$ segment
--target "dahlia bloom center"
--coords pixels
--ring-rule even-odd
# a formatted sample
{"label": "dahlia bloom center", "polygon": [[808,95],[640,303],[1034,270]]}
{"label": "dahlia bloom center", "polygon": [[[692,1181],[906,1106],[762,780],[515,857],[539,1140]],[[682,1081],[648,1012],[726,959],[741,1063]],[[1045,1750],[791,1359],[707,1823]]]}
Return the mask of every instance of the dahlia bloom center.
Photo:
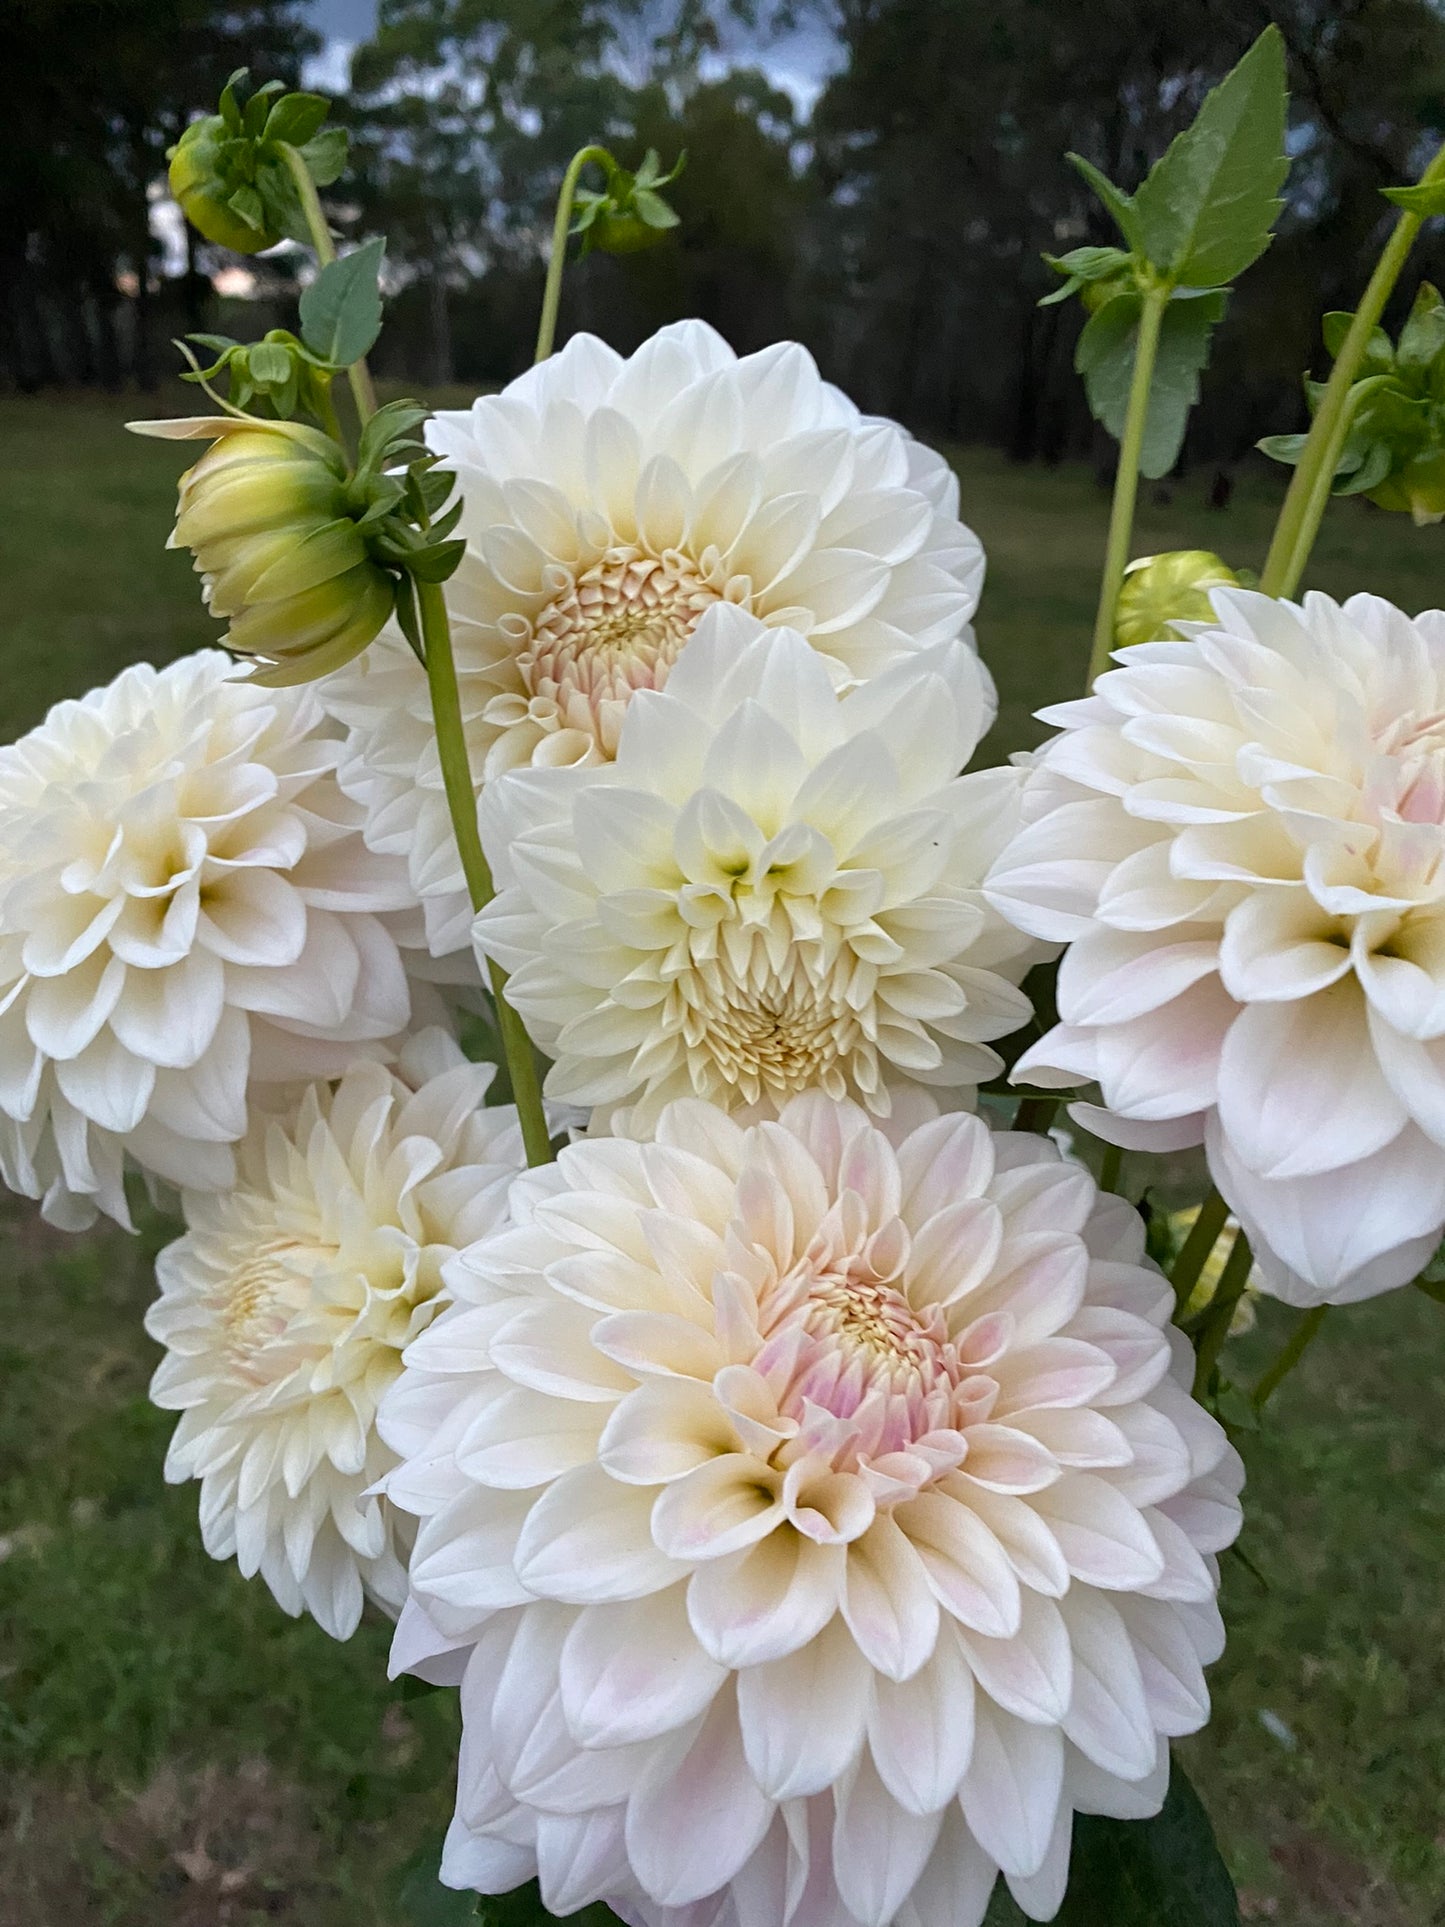
{"label": "dahlia bloom center", "polygon": [[284,1339],[293,1319],[308,1310],[316,1274],[334,1261],[336,1254],[332,1247],[278,1238],[259,1243],[228,1278],[220,1314],[230,1358],[238,1373],[260,1385],[271,1376],[263,1362],[266,1351],[274,1342]]}
{"label": "dahlia bloom center", "polygon": [[555,705],[561,725],[591,735],[604,756],[614,757],[624,708],[635,690],[661,687],[701,615],[722,593],[691,558],[674,549],[658,556],[634,544],[609,548],[599,560],[577,574],[560,570],[562,585],[528,625],[516,663],[532,704]]}
{"label": "dahlia bloom center", "polygon": [[[801,953],[795,953],[780,970],[731,972],[723,956],[711,970],[692,970],[675,987],[675,1010],[664,1015],[663,1030],[680,1032],[690,1051],[702,1053],[721,1081],[749,1104],[764,1098],[779,1101],[816,1083],[836,1097],[846,1093],[845,1070],[858,1055],[868,1056],[857,1015],[831,980],[839,971],[822,972]],[[712,1083],[697,1066],[693,1080],[702,1094],[713,1095]],[[859,1085],[871,1089],[876,1080],[865,1070]],[[853,975],[850,958],[841,974],[845,980]]]}

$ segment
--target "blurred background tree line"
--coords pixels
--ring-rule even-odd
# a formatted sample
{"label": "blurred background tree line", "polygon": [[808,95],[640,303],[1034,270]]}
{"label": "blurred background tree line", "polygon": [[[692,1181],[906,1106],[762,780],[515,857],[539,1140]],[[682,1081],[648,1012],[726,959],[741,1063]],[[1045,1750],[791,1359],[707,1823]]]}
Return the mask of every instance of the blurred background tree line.
{"label": "blurred background tree line", "polygon": [[[773,0],[381,0],[376,36],[356,50],[342,116],[354,133],[353,163],[331,208],[343,231],[387,233],[393,301],[380,372],[413,384],[502,383],[530,360],[554,195],[568,156],[588,139],[604,139],[629,166],[649,147],[690,158],[670,196],[683,224],[664,247],[623,260],[595,255],[569,276],[562,325],[597,329],[624,350],[673,317],[700,314],[742,350],[795,335],[861,404],[936,436],[993,443],[1022,460],[1086,453],[1092,432],[1071,367],[1077,309],[1036,306],[1054,280],[1039,253],[1113,238],[1062,154],[1073,148],[1129,185],[1271,17],[1287,37],[1294,100],[1290,200],[1277,244],[1235,297],[1186,454],[1221,464],[1239,455],[1264,421],[1287,428],[1300,416],[1299,372],[1319,357],[1317,315],[1355,300],[1390,213],[1377,190],[1412,177],[1445,132],[1445,10],[1429,0],[800,0],[768,12]],[[295,84],[320,43],[295,0],[5,0],[9,130],[0,195],[0,387],[150,384],[173,363],[168,336],[209,326],[245,335],[291,319],[296,293],[287,252],[245,265],[194,240],[164,205],[164,152],[238,65]],[[767,72],[768,36],[796,29],[801,11],[829,41],[827,75],[807,110]],[[1419,257],[1422,274],[1445,269],[1439,237]]]}

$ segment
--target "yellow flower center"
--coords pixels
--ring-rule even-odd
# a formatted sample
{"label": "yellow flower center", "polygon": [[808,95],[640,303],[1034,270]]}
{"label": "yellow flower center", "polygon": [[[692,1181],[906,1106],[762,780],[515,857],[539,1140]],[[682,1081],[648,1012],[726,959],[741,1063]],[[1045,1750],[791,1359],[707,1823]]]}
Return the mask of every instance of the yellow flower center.
{"label": "yellow flower center", "polygon": [[293,1318],[309,1308],[314,1275],[336,1260],[335,1248],[278,1238],[259,1243],[229,1279],[220,1316],[234,1368],[259,1384],[268,1376],[260,1366],[265,1349],[284,1335]]}

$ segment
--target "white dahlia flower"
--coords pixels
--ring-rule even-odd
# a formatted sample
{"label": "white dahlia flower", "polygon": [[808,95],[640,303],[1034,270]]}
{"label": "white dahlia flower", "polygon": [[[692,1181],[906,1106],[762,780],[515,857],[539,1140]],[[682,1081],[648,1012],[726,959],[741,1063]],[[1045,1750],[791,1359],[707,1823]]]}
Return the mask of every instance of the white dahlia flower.
{"label": "white dahlia flower", "polygon": [[378,1423],[402,1457],[389,1496],[421,1518],[392,1664],[460,1680],[464,1735],[444,1880],[496,1892],[539,1872],[545,1905],[562,1915],[600,1898],[645,1927],[978,1927],[999,1869],[1031,1917],[1051,1918],[1065,1887],[1073,1812],[1150,1815],[1164,1797],[1170,1736],[1196,1730],[1208,1714],[1202,1669],[1222,1648],[1214,1555],[1235,1537],[1242,1468],[1219,1426],[1188,1397],[1189,1346],[1168,1328],[1169,1288],[1144,1259],[1140,1219],[1037,1136],[993,1135],[972,1115],[938,1116],[892,1144],[856,1106],[809,1093],[748,1130],[697,1099],[667,1109],[654,1143],[584,1139],[512,1187],[513,1226],[470,1247],[447,1270],[457,1303],[413,1346]]}
{"label": "white dahlia flower", "polygon": [[139,664],[79,701],[61,702],[31,734],[0,752],[0,1170],[11,1189],[43,1200],[47,1216],[70,1227],[90,1222],[97,1207],[124,1224],[123,1156],[177,1185],[225,1185],[233,1175],[231,1147],[245,1129],[248,1081],[327,1075],[408,1024],[411,996],[396,940],[380,914],[415,906],[403,863],[369,852],[358,830],[360,812],[334,781],[340,742],[317,732],[324,718],[314,694],[248,685],[225,654],[208,650],[161,669]]}
{"label": "white dahlia flower", "polygon": [[585,769],[515,771],[487,788],[482,831],[501,890],[473,927],[478,946],[511,973],[509,997],[553,1063],[548,1095],[585,1106],[634,1106],[627,1128],[645,1130],[668,1099],[697,1094],[728,1108],[780,1102],[812,1085],[887,1113],[887,1079],[970,1086],[993,1074],[1001,1060],[981,1042],[1018,1028],[1031,1008],[1014,983],[1037,949],[986,908],[978,885],[1017,819],[1018,773],[1005,769],[958,776],[993,713],[976,655],[955,639],[840,695],[804,637],[728,608],[707,615],[662,692],[641,693],[629,709],[613,762]]}
{"label": "white dahlia flower", "polygon": [[[428,441],[459,477],[468,554],[447,588],[468,738],[479,779],[527,763],[566,765],[610,759],[633,691],[660,687],[703,611],[722,601],[806,634],[840,682],[857,681],[964,630],[976,606],[984,568],[980,543],[958,519],[958,484],[944,461],[889,422],[866,418],[818,373],[806,350],[788,342],[740,359],[710,327],[691,320],[666,327],[626,361],[592,335],[575,336],[561,352],[469,410],[438,412],[427,426]],[[326,700],[352,730],[342,783],[366,804],[372,846],[408,856],[438,950],[465,945],[467,914],[435,749],[425,679],[406,644],[393,629],[326,687]]]}
{"label": "white dahlia flower", "polygon": [[1070,944],[1057,983],[1060,1023],[1019,1061],[1017,1076],[1048,1087],[1098,1082],[1108,1111],[1080,1107],[1090,1127],[1122,1144],[1171,1149],[1204,1141],[1213,1177],[1259,1251],[1265,1288],[1297,1305],[1355,1300],[1406,1282],[1433,1252],[1445,1221],[1445,613],[1410,619],[1374,596],[1337,603],[1313,593],[1299,607],[1242,591],[1215,591],[1213,623],[1185,625],[1189,640],[1133,647],[1088,700],[1042,712],[1063,731],[1039,752],[1024,795],[1028,824],[1000,858],[986,888],[991,902],[1025,932]]}
{"label": "white dahlia flower", "polygon": [[354,1631],[366,1594],[395,1616],[405,1596],[405,1560],[413,1524],[370,1488],[396,1462],[374,1431],[378,1400],[400,1372],[402,1352],[444,1305],[443,1267],[456,1251],[503,1221],[508,1185],[525,1163],[513,1108],[481,1109],[493,1067],[468,1064],[446,1034],[432,1029],[408,1041],[396,1070],[360,1061],[334,1087],[314,1084],[284,1116],[257,1117],[238,1152],[238,1184],[230,1191],[183,1194],[187,1230],[156,1262],[161,1294],[146,1315],[147,1330],[167,1350],[150,1384],[155,1404],[181,1413],[165,1462],[168,1481],[201,1480],[200,1515],[206,1551],[262,1578],[286,1612],[309,1611],[334,1638]]}

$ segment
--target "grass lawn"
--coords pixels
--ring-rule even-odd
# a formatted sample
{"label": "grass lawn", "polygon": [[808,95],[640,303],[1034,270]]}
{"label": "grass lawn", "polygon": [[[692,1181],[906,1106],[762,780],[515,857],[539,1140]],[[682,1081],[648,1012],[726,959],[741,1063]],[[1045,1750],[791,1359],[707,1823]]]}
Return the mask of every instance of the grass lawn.
{"label": "grass lawn", "polygon": [[[371,1622],[346,1647],[278,1612],[265,1592],[205,1558],[195,1525],[195,1487],[167,1490],[160,1469],[169,1422],[144,1397],[155,1351],[140,1329],[156,1240],[106,1232],[66,1239],[17,1206],[0,1214],[0,1923],[25,1927],[400,1927],[406,1862],[438,1836],[448,1812],[455,1739],[450,1695],[405,1699],[384,1681],[387,1628]],[[1247,1551],[1260,1579],[1232,1560],[1226,1587],[1231,1647],[1214,1674],[1215,1723],[1185,1749],[1241,1881],[1246,1917],[1290,1927],[1441,1927],[1445,1922],[1445,1707],[1443,1703],[1445,1470],[1438,1445],[1445,1312],[1418,1295],[1400,1295],[1334,1316],[1251,1447]],[[208,639],[186,558],[163,552],[181,451],[123,437],[121,403],[0,401],[0,511],[6,584],[0,694],[7,736],[137,657],[166,658]],[[1003,700],[993,752],[1030,740],[1029,710],[1079,687],[1106,506],[1087,471],[1023,471],[971,450],[959,456],[966,514],[990,549],[990,579],[978,630]],[[1445,599],[1445,531],[1422,532],[1351,503],[1333,512],[1311,580],[1340,593],[1366,583],[1413,610]],[[1269,471],[1246,477],[1227,512],[1204,508],[1202,478],[1144,506],[1138,547],[1213,546],[1238,565],[1259,566],[1279,488]],[[1280,1328],[1268,1307],[1253,1345],[1263,1354]]]}

